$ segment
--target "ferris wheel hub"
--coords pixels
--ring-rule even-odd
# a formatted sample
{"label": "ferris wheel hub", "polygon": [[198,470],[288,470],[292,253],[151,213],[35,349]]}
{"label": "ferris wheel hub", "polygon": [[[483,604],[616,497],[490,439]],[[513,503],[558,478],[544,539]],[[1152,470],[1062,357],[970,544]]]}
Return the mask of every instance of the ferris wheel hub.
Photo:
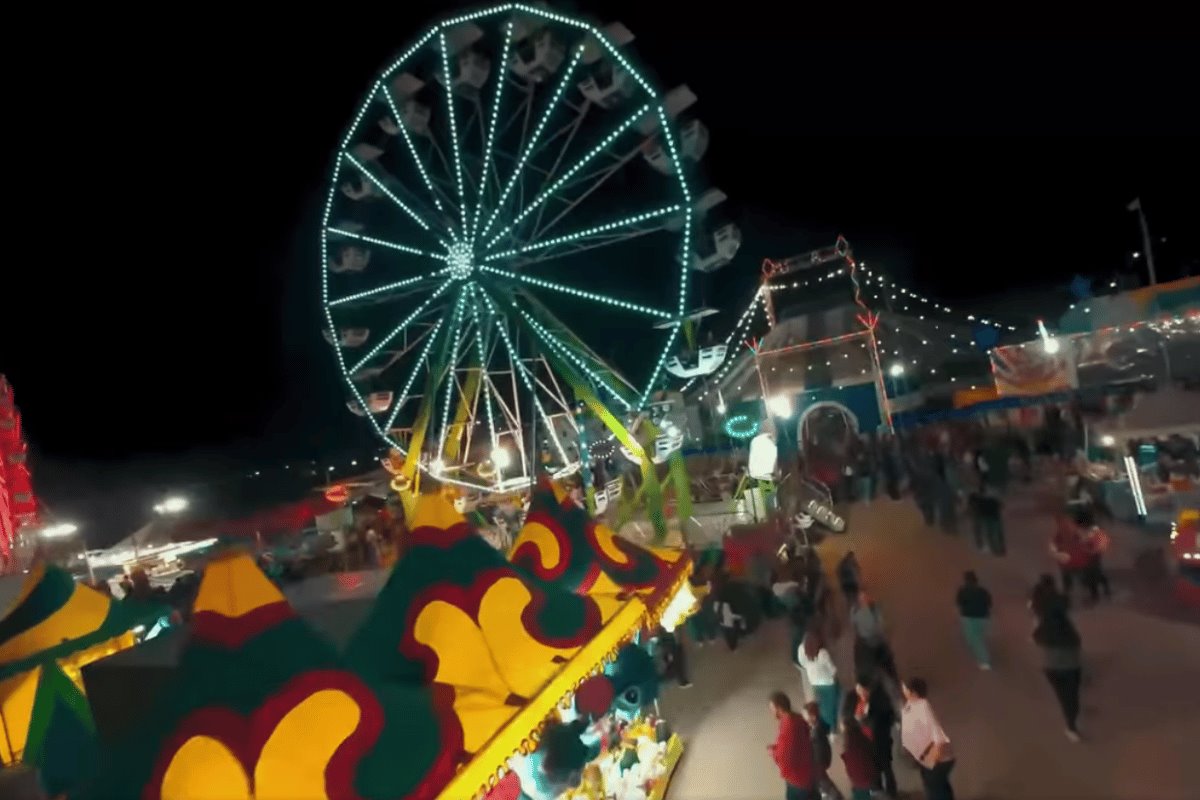
{"label": "ferris wheel hub", "polygon": [[451,277],[457,280],[467,280],[475,270],[474,253],[472,248],[469,244],[461,242],[450,244],[447,255],[447,261]]}

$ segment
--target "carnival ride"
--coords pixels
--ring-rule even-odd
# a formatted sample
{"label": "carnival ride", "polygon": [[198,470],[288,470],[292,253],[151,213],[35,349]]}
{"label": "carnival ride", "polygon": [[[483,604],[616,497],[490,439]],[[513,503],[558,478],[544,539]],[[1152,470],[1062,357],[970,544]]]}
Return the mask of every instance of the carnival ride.
{"label": "carnival ride", "polygon": [[[323,325],[350,394],[349,404],[395,452],[393,488],[411,496],[423,472],[467,492],[498,493],[526,490],[542,473],[560,477],[579,471],[590,490],[588,443],[612,436],[653,482],[643,447],[661,436],[648,413],[665,373],[685,369],[676,352],[689,319],[690,272],[708,272],[728,262],[740,243],[740,232],[712,212],[725,197],[718,189],[695,195],[691,177],[708,144],[708,130],[688,113],[697,99],[685,85],[661,94],[643,75],[628,47],[634,36],[619,22],[602,27],[537,6],[504,4],[445,20],[429,29],[378,75],[338,148],[321,227]],[[611,367],[596,351],[625,347],[631,378]],[[696,370],[715,368],[713,353],[700,353]],[[665,448],[651,445],[655,463]]]}
{"label": "carnival ride", "polygon": [[20,413],[16,406],[12,386],[4,375],[0,375],[0,574],[7,572],[16,562],[14,552],[19,531],[23,526],[36,523],[38,508],[28,465],[28,447],[23,437]]}

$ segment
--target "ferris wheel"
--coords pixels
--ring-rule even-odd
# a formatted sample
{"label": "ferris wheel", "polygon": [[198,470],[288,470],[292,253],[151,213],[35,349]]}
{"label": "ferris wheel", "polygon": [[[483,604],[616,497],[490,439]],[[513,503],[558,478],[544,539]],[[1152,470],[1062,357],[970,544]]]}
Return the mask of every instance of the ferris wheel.
{"label": "ferris wheel", "polygon": [[[380,74],[354,116],[337,154],[321,228],[323,325],[348,388],[349,404],[390,446],[445,482],[502,490],[526,485],[542,470],[561,475],[578,468],[588,440],[571,392],[582,380],[619,417],[644,409],[680,346],[680,331],[689,309],[689,272],[721,265],[721,241],[708,212],[724,196],[714,189],[695,198],[688,182],[709,142],[707,128],[686,113],[697,99],[685,85],[661,94],[640,72],[627,48],[634,36],[618,22],[602,28],[537,6],[506,4],[445,20],[430,28]],[[598,354],[621,350],[626,371],[620,373]]]}

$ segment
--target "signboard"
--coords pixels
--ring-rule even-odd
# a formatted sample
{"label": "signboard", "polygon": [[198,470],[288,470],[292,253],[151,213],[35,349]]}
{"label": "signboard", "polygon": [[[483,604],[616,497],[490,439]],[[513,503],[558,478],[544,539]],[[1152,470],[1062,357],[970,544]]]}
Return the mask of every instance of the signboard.
{"label": "signboard", "polygon": [[1073,347],[1061,347],[1055,354],[1047,353],[1039,341],[1017,345],[998,347],[989,352],[997,392],[1000,397],[1025,396],[1037,396],[1076,389],[1078,384]]}

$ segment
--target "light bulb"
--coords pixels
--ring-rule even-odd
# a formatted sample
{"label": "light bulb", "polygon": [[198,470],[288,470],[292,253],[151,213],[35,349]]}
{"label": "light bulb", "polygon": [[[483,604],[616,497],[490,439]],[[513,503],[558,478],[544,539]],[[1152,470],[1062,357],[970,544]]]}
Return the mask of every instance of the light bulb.
{"label": "light bulb", "polygon": [[491,451],[491,459],[494,465],[499,469],[507,468],[511,463],[511,455],[509,451],[503,447],[497,446]]}

